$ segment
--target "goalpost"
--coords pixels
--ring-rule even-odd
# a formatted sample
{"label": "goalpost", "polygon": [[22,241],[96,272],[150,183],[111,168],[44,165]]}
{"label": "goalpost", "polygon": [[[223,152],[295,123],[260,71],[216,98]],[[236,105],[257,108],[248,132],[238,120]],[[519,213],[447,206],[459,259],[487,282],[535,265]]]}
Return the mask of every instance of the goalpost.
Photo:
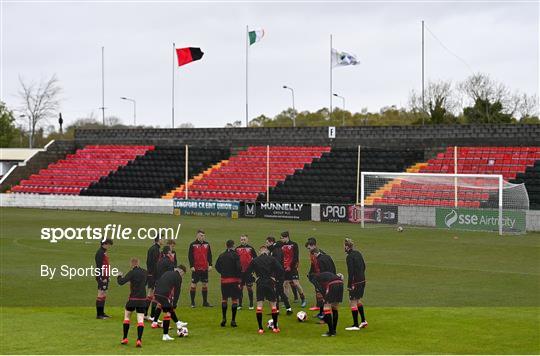
{"label": "goalpost", "polygon": [[361,172],[359,188],[360,194],[361,225],[365,226],[365,211],[368,206],[397,206],[399,210],[398,219],[400,224],[422,225],[439,227],[451,229],[497,231],[501,234],[506,233],[525,233],[526,213],[529,208],[529,199],[524,184],[513,184],[504,180],[502,175],[476,174],[399,173],[379,172]]}

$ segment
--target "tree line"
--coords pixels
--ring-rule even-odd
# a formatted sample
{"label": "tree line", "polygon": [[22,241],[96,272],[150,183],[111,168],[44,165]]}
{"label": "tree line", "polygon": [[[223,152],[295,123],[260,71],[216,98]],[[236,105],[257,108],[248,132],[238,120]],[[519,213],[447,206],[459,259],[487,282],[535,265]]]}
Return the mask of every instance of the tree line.
{"label": "tree line", "polygon": [[[322,108],[316,111],[299,111],[289,108],[273,117],[261,115],[249,121],[249,127],[292,127],[294,123],[298,127],[323,126],[364,126],[464,124],[493,124],[497,123],[520,124],[540,124],[538,102],[538,96],[511,90],[508,86],[493,79],[488,74],[476,73],[455,84],[449,81],[429,81],[424,91],[424,99],[419,92],[412,90],[409,95],[407,107],[398,108],[394,105],[381,108],[378,112],[369,112],[366,108],[357,113],[336,108],[330,113],[329,108]],[[66,127],[61,127],[62,120],[59,114],[61,88],[56,75],[39,83],[27,82],[20,78],[19,107],[10,110],[0,101],[0,147],[42,147],[52,139],[73,139],[75,130],[81,128],[134,128],[123,124],[120,118],[113,116],[107,117],[104,124],[91,114],[73,121]],[[224,127],[242,127],[242,120],[229,123]],[[183,123],[179,128],[189,128],[194,127],[192,123]],[[136,126],[142,128],[150,128],[153,126]]]}

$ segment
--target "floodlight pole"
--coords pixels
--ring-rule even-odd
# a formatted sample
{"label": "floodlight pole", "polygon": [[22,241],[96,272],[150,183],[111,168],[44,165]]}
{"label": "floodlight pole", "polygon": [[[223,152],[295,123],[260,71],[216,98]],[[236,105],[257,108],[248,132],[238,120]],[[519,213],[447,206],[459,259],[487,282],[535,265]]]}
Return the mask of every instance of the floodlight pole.
{"label": "floodlight pole", "polygon": [[295,106],[295,100],[294,89],[285,85],[283,85],[283,88],[286,89],[290,90],[292,95],[292,100],[293,118],[293,127],[296,127],[296,123]]}
{"label": "floodlight pole", "polygon": [[136,101],[133,99],[126,97],[120,97],[120,99],[127,101],[129,101],[133,103],[133,125],[136,126]]}
{"label": "floodlight pole", "polygon": [[342,122],[342,126],[345,126],[345,119],[344,115],[345,107],[345,99],[344,97],[339,95],[335,93],[334,92],[333,96],[337,97],[341,99],[342,99],[343,105]]}

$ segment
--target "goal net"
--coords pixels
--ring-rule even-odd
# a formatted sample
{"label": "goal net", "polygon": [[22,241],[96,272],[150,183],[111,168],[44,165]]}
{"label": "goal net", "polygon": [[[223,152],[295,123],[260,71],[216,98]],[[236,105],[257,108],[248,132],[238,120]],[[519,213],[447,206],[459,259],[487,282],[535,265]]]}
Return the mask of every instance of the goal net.
{"label": "goal net", "polygon": [[526,227],[526,213],[529,208],[529,199],[524,184],[513,184],[503,180],[502,175],[473,174],[438,174],[415,173],[361,172],[360,199],[362,226],[370,219],[365,219],[364,212],[373,206],[398,206],[398,223],[403,224],[431,226],[452,229],[496,231],[500,234],[507,233],[525,233]]}

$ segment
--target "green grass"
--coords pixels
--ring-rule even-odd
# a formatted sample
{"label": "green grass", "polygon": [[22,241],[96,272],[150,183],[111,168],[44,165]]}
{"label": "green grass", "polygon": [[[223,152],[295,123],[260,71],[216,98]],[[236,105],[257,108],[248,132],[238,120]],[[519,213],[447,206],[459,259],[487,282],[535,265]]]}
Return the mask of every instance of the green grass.
{"label": "green grass", "polygon": [[[441,353],[540,354],[540,234],[500,237],[496,234],[409,228],[399,234],[393,227],[361,228],[357,225],[307,222],[165,216],[161,215],[61,211],[5,208],[1,210],[0,267],[1,284],[0,289],[0,352],[7,353],[69,354],[140,353],[280,354]],[[112,282],[106,309],[114,318],[104,322],[94,319],[95,281],[92,277],[71,279],[57,278],[50,280],[40,277],[40,264],[58,267],[64,265],[86,267],[92,264],[97,245],[94,241],[61,241],[55,245],[39,239],[42,227],[69,227],[104,226],[110,222],[133,228],[182,225],[177,250],[180,263],[186,261],[187,247],[198,228],[204,228],[216,256],[223,250],[225,240],[247,233],[253,246],[258,246],[268,234],[277,235],[287,229],[301,247],[309,235],[317,237],[320,247],[333,257],[339,271],[345,272],[345,256],[341,244],[344,236],[354,237],[367,262],[367,282],[365,302],[369,328],[358,332],[346,332],[342,329],[352,321],[346,304],[341,307],[338,337],[326,340],[320,337],[326,326],[317,324],[312,316],[306,323],[299,323],[294,316],[280,316],[282,334],[257,336],[254,311],[239,310],[238,329],[219,328],[220,308],[187,308],[188,293],[187,280],[183,287],[178,315],[189,323],[190,337],[168,343],[160,342],[160,332],[146,327],[143,350],[134,349],[134,328],[130,329],[131,343],[127,348],[119,345],[123,307],[129,289]],[[116,241],[110,253],[111,264],[126,272],[130,256],[139,256],[144,260],[149,241],[134,240]],[[309,300],[313,301],[313,289],[305,277],[309,264],[307,250],[301,248],[301,279]],[[210,301],[219,305],[219,276],[214,272],[210,273]],[[196,299],[200,304],[200,291]]]}

